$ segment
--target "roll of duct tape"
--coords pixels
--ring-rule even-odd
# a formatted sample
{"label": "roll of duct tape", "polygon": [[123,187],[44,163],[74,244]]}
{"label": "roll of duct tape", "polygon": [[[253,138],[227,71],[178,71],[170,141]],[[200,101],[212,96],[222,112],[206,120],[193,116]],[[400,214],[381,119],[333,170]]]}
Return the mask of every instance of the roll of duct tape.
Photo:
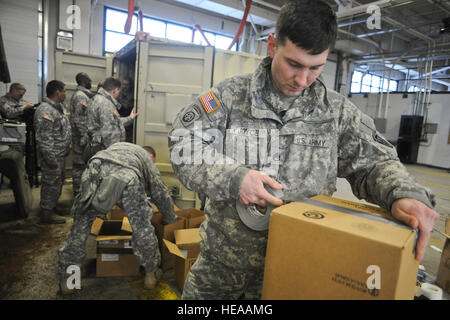
{"label": "roll of duct tape", "polygon": [[[263,231],[268,230],[270,221],[270,213],[277,207],[267,203],[267,207],[261,207],[254,204],[248,205],[242,204],[237,198],[236,204],[236,208],[238,212],[240,218],[243,223],[248,227],[253,230],[258,231]],[[273,189],[269,186],[265,185],[266,190],[271,194],[276,197],[281,199],[284,193],[280,190]]]}
{"label": "roll of duct tape", "polygon": [[428,283],[423,283],[420,288],[419,291],[419,296],[422,295],[423,295],[429,299],[432,300],[442,300],[442,289],[435,285]]}

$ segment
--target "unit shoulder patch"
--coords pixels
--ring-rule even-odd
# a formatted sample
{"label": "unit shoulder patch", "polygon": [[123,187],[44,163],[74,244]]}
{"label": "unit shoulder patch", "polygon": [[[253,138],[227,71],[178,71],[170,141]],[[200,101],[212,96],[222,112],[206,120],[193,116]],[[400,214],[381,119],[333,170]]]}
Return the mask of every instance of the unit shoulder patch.
{"label": "unit shoulder patch", "polygon": [[191,123],[200,118],[200,112],[195,107],[191,107],[185,112],[181,118],[181,120],[182,124],[186,127],[188,127]]}

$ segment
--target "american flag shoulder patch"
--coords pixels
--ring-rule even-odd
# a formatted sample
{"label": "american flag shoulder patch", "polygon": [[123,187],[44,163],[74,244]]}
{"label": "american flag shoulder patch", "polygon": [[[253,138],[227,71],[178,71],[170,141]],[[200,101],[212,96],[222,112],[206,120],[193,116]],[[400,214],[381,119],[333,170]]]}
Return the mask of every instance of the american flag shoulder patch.
{"label": "american flag shoulder patch", "polygon": [[220,105],[218,101],[214,95],[212,91],[209,92],[201,97],[200,96],[200,100],[205,110],[208,114],[220,108]]}
{"label": "american flag shoulder patch", "polygon": [[44,119],[51,121],[53,121],[53,120],[49,115],[45,113],[43,116]]}

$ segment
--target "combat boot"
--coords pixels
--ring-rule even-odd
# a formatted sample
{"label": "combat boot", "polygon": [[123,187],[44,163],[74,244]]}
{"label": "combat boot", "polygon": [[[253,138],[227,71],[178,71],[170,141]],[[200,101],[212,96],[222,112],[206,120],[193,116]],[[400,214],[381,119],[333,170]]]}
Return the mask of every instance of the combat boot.
{"label": "combat boot", "polygon": [[40,219],[39,223],[42,224],[63,224],[66,222],[65,218],[60,217],[55,214],[51,211],[49,210],[41,209],[40,214]]}
{"label": "combat boot", "polygon": [[161,269],[158,269],[154,272],[147,272],[145,276],[144,284],[145,288],[150,289],[151,289],[155,288],[158,282],[161,278],[163,273]]}

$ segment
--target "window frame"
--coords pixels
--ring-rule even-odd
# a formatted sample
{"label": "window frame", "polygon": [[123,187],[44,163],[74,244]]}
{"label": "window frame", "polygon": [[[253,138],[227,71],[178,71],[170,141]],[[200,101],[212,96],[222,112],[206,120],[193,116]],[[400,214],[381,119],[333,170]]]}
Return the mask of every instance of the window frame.
{"label": "window frame", "polygon": [[[104,8],[103,29],[103,46],[102,51],[104,56],[107,54],[112,54],[120,50],[115,51],[111,52],[112,51],[106,51],[107,32],[115,33],[122,35],[126,35],[125,32],[121,32],[114,30],[107,29],[106,26],[108,10],[113,11],[124,13],[128,13],[125,10],[107,6],[105,4]],[[200,30],[195,29],[191,26],[189,26],[179,23],[164,20],[143,15],[143,20],[147,19],[162,22],[165,24],[165,35],[164,39],[176,41],[181,41],[179,40],[175,40],[167,38],[167,33],[168,25],[173,25],[182,27],[190,29],[194,34],[194,40],[197,32],[201,38],[202,36],[199,31]],[[218,36],[225,37],[230,39],[230,45],[233,38],[232,36],[226,35],[219,33],[206,30],[202,30],[206,33],[214,34],[214,42],[216,42],[216,37]],[[239,41],[237,41],[234,45],[231,51],[238,51]],[[207,46],[202,44],[197,44],[194,42],[189,41],[184,43],[190,43],[198,45]],[[133,15],[138,19],[137,12]],[[216,48],[215,43],[211,45]]]}
{"label": "window frame", "polygon": [[[389,80],[378,75],[367,72],[365,72],[355,69],[352,73],[351,79],[350,83],[349,94],[356,94],[360,93],[365,94],[376,93],[399,92],[398,90],[399,84],[399,80],[392,80],[394,79]],[[361,79],[359,82],[353,80],[356,72],[361,73]],[[363,80],[366,76],[370,76],[370,84],[363,84]],[[373,86],[373,81],[374,77],[379,78],[379,82],[378,86]],[[353,91],[354,84],[359,85],[359,91]],[[370,88],[368,91],[363,91],[363,86]],[[390,89],[392,84],[395,84],[395,90]],[[386,89],[383,88],[386,86]]]}

